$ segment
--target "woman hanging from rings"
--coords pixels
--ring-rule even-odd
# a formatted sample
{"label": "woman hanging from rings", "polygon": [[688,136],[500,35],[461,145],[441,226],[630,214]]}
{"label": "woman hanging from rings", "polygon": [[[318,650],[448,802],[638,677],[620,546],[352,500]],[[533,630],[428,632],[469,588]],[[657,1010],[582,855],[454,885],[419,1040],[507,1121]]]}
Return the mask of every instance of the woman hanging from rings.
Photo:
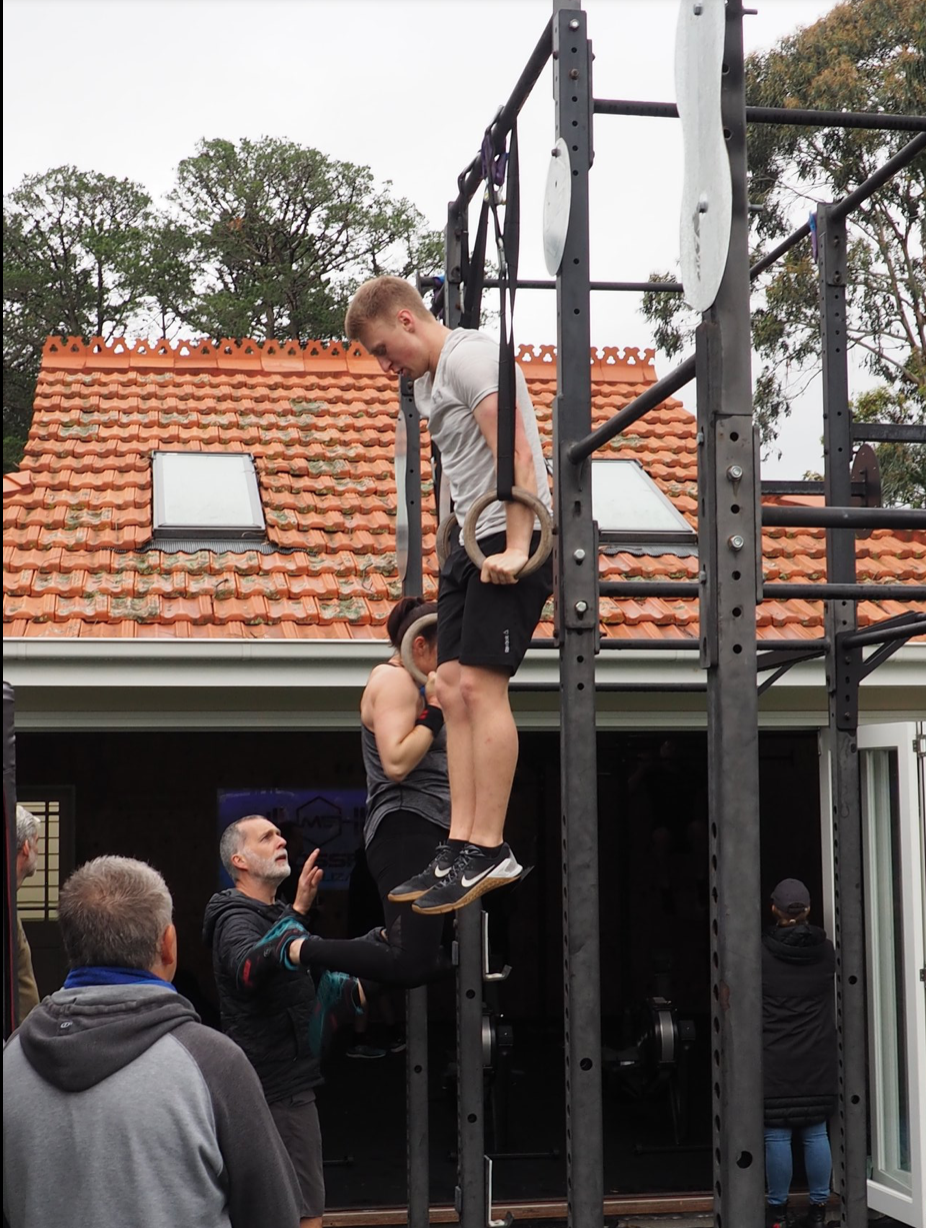
{"label": "woman hanging from rings", "polygon": [[[393,609],[386,623],[393,652],[388,660],[374,667],[360,701],[362,749],[367,780],[367,814],[364,832],[367,862],[383,903],[385,925],[358,939],[323,939],[307,933],[303,939],[290,937],[283,955],[284,962],[339,970],[386,985],[413,987],[447,974],[451,969],[441,946],[443,917],[415,914],[408,903],[391,902],[387,893],[434,855],[435,843],[445,840],[450,821],[450,796],[443,714],[434,697],[437,644],[437,605],[420,597],[404,597]],[[321,878],[314,851],[301,875],[317,884]]]}

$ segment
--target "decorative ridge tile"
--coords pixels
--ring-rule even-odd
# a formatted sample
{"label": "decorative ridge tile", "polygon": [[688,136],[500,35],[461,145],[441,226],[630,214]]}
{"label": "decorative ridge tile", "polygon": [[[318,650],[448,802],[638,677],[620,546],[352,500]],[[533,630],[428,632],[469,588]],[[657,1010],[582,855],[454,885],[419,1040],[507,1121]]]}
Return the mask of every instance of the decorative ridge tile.
{"label": "decorative ridge tile", "polygon": [[[229,338],[169,341],[163,338],[152,342],[144,339],[128,342],[123,336],[112,339],[48,336],[43,347],[42,371],[145,372],[186,371],[210,372],[381,375],[379,364],[361,345],[335,341],[254,340]],[[589,350],[593,381],[600,383],[649,384],[656,381],[653,349],[606,346]],[[552,345],[520,345],[516,356],[527,378],[556,382],[556,348]]]}

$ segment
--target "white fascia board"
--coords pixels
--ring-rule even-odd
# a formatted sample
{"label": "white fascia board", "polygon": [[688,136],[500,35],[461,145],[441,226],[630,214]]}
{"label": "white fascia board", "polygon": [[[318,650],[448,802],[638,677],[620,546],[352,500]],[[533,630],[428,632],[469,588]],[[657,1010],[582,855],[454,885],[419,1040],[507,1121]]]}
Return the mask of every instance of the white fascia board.
{"label": "white fascia board", "polygon": [[[388,658],[389,644],[380,640],[284,640],[46,639],[39,637],[10,637],[3,640],[4,679],[16,687],[44,687],[145,688],[182,687],[208,688],[249,687],[352,689],[364,687],[372,667]],[[598,684],[619,683],[633,686],[704,683],[696,651],[652,650],[601,651],[595,667]],[[863,681],[863,686],[926,688],[926,644],[902,647]],[[529,651],[515,681],[558,687],[558,657],[555,649]],[[824,686],[824,663],[818,659],[792,667],[774,686],[778,690]]]}

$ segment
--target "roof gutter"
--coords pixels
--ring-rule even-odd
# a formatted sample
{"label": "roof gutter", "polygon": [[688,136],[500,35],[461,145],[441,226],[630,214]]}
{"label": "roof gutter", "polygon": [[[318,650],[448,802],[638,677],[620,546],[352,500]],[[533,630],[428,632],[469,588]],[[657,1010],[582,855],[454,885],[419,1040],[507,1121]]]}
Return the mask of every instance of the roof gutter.
{"label": "roof gutter", "polygon": [[[362,688],[372,667],[387,658],[390,646],[382,640],[198,640],[93,638],[89,639],[57,639],[37,637],[10,637],[3,640],[4,678],[15,686],[170,687],[272,686],[286,688]],[[595,674],[601,684],[704,684],[697,653],[687,651],[634,649],[618,653],[600,653]],[[907,644],[869,677],[883,685],[926,686],[926,643]],[[558,686],[558,658],[554,650],[531,649],[516,676],[519,684]],[[795,667],[775,686],[822,684],[823,664],[816,660]]]}

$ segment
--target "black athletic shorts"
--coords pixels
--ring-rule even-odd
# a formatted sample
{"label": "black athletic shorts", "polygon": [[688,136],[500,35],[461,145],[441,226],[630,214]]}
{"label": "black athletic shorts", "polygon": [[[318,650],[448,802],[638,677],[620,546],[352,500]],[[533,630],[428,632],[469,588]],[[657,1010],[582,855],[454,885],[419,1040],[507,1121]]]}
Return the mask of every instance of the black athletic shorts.
{"label": "black athletic shorts", "polygon": [[[504,670],[513,676],[523,659],[552,587],[552,554],[536,572],[512,585],[482,583],[479,571],[469,558],[461,542],[457,539],[440,572],[438,606],[438,663],[460,660],[463,665]],[[501,532],[480,539],[478,545],[486,557],[505,550],[506,534]],[[534,532],[530,550],[536,549],[541,534]]]}
{"label": "black athletic shorts", "polygon": [[302,1195],[301,1218],[321,1218],[324,1212],[325,1197],[322,1144],[314,1090],[306,1090],[269,1104],[269,1108],[285,1148],[293,1164]]}

